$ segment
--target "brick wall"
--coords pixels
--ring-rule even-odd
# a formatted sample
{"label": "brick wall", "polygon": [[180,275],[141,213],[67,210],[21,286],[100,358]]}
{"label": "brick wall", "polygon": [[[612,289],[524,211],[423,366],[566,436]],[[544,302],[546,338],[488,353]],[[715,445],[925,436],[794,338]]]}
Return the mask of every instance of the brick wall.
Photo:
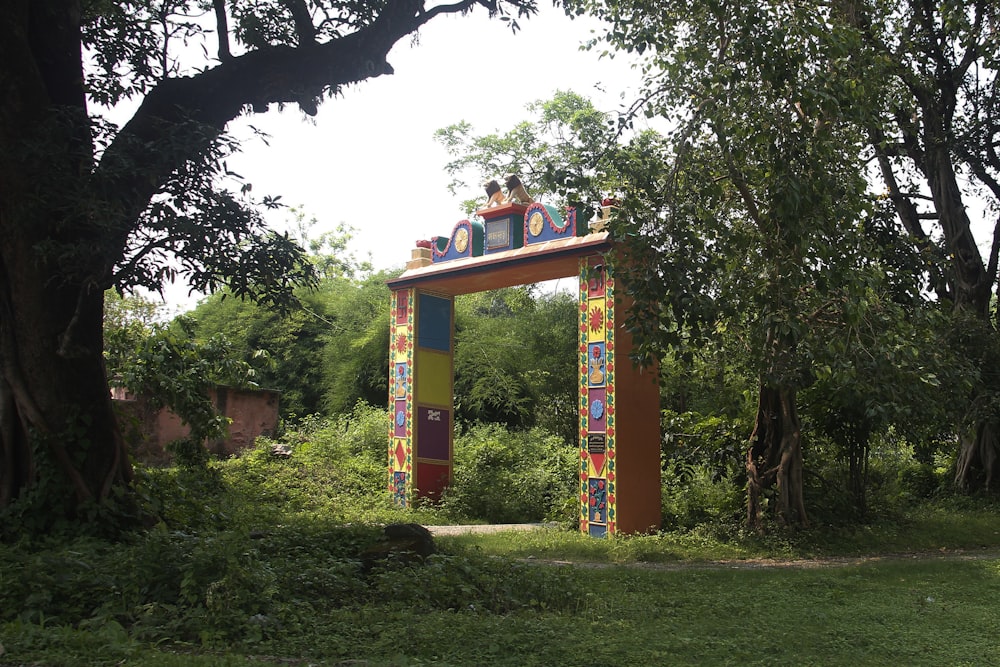
{"label": "brick wall", "polygon": [[[269,390],[245,390],[219,386],[209,392],[218,412],[230,419],[229,434],[227,438],[205,443],[209,450],[220,457],[230,456],[252,445],[255,439],[261,435],[272,436],[277,428],[280,392]],[[128,396],[122,389],[114,388],[111,393],[118,412],[121,429],[135,456],[140,461],[152,465],[169,463],[170,457],[164,448],[168,442],[189,436],[189,428],[179,417],[166,408],[152,409],[144,399]]]}

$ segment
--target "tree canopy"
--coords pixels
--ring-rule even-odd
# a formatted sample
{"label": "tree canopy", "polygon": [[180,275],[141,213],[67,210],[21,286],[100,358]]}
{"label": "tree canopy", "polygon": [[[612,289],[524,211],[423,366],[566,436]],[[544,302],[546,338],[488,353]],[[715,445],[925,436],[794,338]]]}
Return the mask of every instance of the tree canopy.
{"label": "tree canopy", "polygon": [[[997,113],[998,12],[996,4],[977,0],[941,3],[858,1],[831,4],[768,2],[745,6],[711,3],[662,3],[653,11],[647,3],[625,2],[569,2],[571,11],[594,13],[612,23],[603,39],[611,48],[642,54],[647,87],[633,111],[670,120],[676,129],[670,147],[678,164],[694,164],[707,135],[717,144],[717,174],[680,182],[682,167],[659,175],[660,181],[644,181],[648,191],[728,187],[745,216],[755,220],[781,202],[790,220],[802,220],[800,207],[859,206],[876,211],[870,199],[891,204],[897,229],[869,224],[869,236],[880,245],[882,273],[897,285],[906,274],[919,279],[907,291],[934,295],[937,304],[973,314],[956,319],[955,326],[966,331],[951,339],[957,353],[970,337],[979,340],[979,351],[963,348],[975,362],[973,401],[963,389],[949,395],[955,413],[964,411],[962,446],[955,477],[961,486],[991,481],[999,471],[995,374],[987,365],[995,354],[999,316],[995,306],[1000,229],[996,216],[1000,203]],[[800,257],[824,268],[830,251],[841,252],[849,239],[830,237]],[[781,236],[794,241],[813,228],[782,225]],[[771,182],[764,198],[757,186]],[[839,171],[841,180],[821,183]],[[801,188],[810,178],[818,189]]]}
{"label": "tree canopy", "polygon": [[[105,289],[143,286],[154,289],[182,274],[193,288],[212,290],[225,285],[234,293],[277,305],[289,304],[295,286],[313,283],[316,271],[290,237],[268,231],[259,209],[277,205],[276,199],[255,198],[226,167],[225,158],[239,147],[224,131],[235,117],[291,104],[312,115],[320,102],[367,78],[393,73],[386,56],[395,43],[438,16],[480,9],[515,21],[536,11],[534,0],[467,0],[428,7],[420,0],[354,2],[337,0],[13,0],[3,5],[5,19],[0,31],[0,224],[4,239],[0,270],[0,511],[20,502],[19,514],[37,516],[42,525],[56,517],[83,518],[82,507],[105,500],[131,480],[130,466],[111,408],[102,356],[101,325]],[[136,107],[130,118],[119,127],[100,116],[102,109],[125,102]]]}

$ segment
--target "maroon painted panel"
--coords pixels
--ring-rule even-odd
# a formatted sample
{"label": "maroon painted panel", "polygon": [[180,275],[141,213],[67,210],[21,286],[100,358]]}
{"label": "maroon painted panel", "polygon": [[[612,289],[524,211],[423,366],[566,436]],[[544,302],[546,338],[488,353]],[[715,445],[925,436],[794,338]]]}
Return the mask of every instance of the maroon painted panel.
{"label": "maroon painted panel", "polygon": [[394,437],[402,438],[406,436],[406,400],[398,400],[395,401],[393,417],[394,433]]}
{"label": "maroon painted panel", "polygon": [[421,458],[429,458],[443,460],[449,460],[450,446],[449,436],[450,432],[450,411],[439,408],[417,407],[417,456]]}
{"label": "maroon painted panel", "polygon": [[606,432],[606,388],[591,388],[588,393],[588,430],[592,433]]}

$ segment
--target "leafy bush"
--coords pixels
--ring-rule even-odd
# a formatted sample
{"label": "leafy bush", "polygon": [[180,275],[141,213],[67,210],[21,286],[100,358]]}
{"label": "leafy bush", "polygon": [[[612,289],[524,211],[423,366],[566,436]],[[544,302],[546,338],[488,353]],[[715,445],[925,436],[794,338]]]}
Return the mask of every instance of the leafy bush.
{"label": "leafy bush", "polygon": [[901,492],[914,499],[928,499],[940,493],[944,488],[946,484],[945,478],[935,466],[929,463],[915,463],[899,470],[897,480]]}
{"label": "leafy bush", "polygon": [[741,514],[743,504],[744,470],[742,463],[743,450],[749,430],[741,420],[689,412],[678,413],[666,409],[662,416],[663,441],[661,450],[662,482],[661,494],[663,518],[662,524],[665,529],[689,529],[706,522],[730,521]]}
{"label": "leafy bush", "polygon": [[[119,543],[89,539],[0,546],[0,626],[18,625],[16,648],[22,650],[80,643],[72,629],[86,630],[92,641],[108,639],[120,645],[114,653],[134,650],[137,643],[179,642],[217,648],[252,645],[298,635],[334,610],[378,610],[382,613],[440,610],[502,614],[514,611],[573,610],[583,602],[582,586],[571,572],[474,555],[435,555],[423,564],[389,561],[366,576],[360,565],[360,553],[378,539],[380,528],[368,526],[341,526],[313,519],[251,535],[242,531],[192,533],[168,529],[163,525]],[[65,628],[67,633],[32,631],[41,628]]]}
{"label": "leafy bush", "polygon": [[453,483],[445,493],[443,504],[445,510],[455,517],[486,521],[490,523],[511,523],[575,518],[578,466],[577,449],[569,446],[560,438],[538,428],[522,432],[507,431],[501,425],[475,425],[455,441],[455,462]]}
{"label": "leafy bush", "polygon": [[743,488],[727,475],[720,478],[714,478],[710,471],[703,467],[686,470],[683,476],[677,474],[675,469],[669,468],[661,473],[662,528],[669,530],[685,529],[689,530],[703,524],[733,523],[742,513],[744,505]]}

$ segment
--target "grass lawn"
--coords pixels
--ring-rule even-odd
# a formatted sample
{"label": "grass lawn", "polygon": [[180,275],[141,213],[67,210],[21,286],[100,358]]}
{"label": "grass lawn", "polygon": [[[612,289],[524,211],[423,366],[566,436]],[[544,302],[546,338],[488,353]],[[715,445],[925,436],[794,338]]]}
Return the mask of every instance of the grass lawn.
{"label": "grass lawn", "polygon": [[[594,540],[558,530],[444,537],[437,542],[446,555],[426,566],[391,568],[368,583],[376,593],[352,604],[328,604],[321,587],[296,599],[297,613],[285,612],[272,633],[178,642],[169,638],[170,628],[127,627],[111,619],[9,621],[0,626],[0,665],[581,665],[1000,665],[1000,634],[995,632],[1000,585],[1000,558],[982,554],[968,559],[916,556],[814,567],[756,567],[752,561],[705,565],[701,556],[740,559],[788,555],[797,548],[786,543],[781,553],[768,553],[761,544],[711,549],[689,536]],[[475,571],[485,562],[516,562],[517,571],[497,570],[495,583],[477,581]],[[577,561],[575,565],[529,564],[548,558]],[[312,555],[301,553],[302,568],[315,566]],[[518,600],[505,606],[504,595]]]}
{"label": "grass lawn", "polygon": [[[316,665],[581,665],[849,665],[1000,665],[1000,633],[996,632],[1000,595],[1000,506],[988,499],[937,499],[871,523],[754,535],[721,525],[629,538],[593,539],[567,529],[438,537],[438,553],[423,564],[391,563],[365,574],[359,559],[387,521],[438,523],[446,517],[433,508],[394,510],[386,497],[356,492],[369,477],[383,484],[381,465],[352,469],[361,481],[348,482],[318,454],[316,467],[271,462],[262,455],[225,463],[222,476],[165,472],[153,479],[165,520],[152,529],[113,541],[82,537],[38,537],[0,546],[0,667],[27,665],[61,666]],[[829,559],[822,567],[760,567],[761,561],[799,561]]]}

